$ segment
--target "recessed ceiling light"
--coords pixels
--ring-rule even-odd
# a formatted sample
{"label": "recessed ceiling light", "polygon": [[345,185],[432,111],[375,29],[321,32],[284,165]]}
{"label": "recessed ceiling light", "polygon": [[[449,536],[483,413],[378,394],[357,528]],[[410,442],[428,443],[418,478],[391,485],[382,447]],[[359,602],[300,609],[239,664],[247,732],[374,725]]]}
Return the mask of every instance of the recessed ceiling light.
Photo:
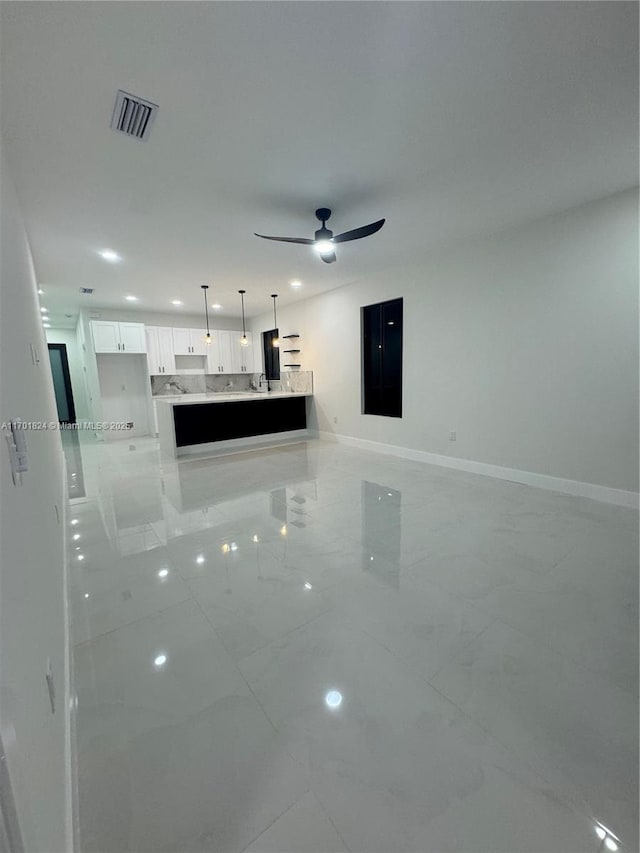
{"label": "recessed ceiling light", "polygon": [[110,249],[103,249],[97,253],[105,260],[112,263],[120,261],[121,257],[114,251]]}
{"label": "recessed ceiling light", "polygon": [[213,310],[221,310],[223,306],[217,303],[215,303],[211,305],[211,306]]}
{"label": "recessed ceiling light", "polygon": [[51,328],[51,324],[50,323],[44,322],[43,325],[44,328]]}
{"label": "recessed ceiling light", "polygon": [[328,707],[332,709],[337,709],[342,704],[343,698],[342,694],[336,690],[332,690],[327,693],[325,697],[325,701]]}
{"label": "recessed ceiling light", "polygon": [[290,284],[292,288],[299,288],[303,285],[302,284],[300,281],[296,280],[295,281],[291,281]]}
{"label": "recessed ceiling light", "polygon": [[181,306],[184,304],[183,301],[179,300],[172,300],[171,303],[172,305],[177,306]]}
{"label": "recessed ceiling light", "polygon": [[164,665],[165,664],[167,660],[167,656],[164,654],[160,654],[154,659],[154,663],[156,667],[160,667]]}
{"label": "recessed ceiling light", "polygon": [[38,289],[38,294],[40,295],[44,294],[44,290],[41,288]]}
{"label": "recessed ceiling light", "polygon": [[40,309],[41,313],[48,313],[48,309],[44,307],[41,307]]}
{"label": "recessed ceiling light", "polygon": [[138,297],[137,297],[133,295],[127,295],[125,298],[127,301],[134,302],[138,301]]}

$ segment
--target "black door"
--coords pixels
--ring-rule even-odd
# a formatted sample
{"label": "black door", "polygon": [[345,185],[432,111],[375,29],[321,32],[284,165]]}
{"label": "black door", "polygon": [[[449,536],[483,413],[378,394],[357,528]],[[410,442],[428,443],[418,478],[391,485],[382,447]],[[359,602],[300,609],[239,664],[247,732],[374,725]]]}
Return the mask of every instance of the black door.
{"label": "black door", "polygon": [[366,306],[362,310],[363,413],[395,417],[402,417],[402,359],[403,337],[403,300],[400,298],[375,305]]}
{"label": "black door", "polygon": [[65,344],[50,344],[48,345],[58,416],[60,423],[76,423],[76,416],[71,385],[66,346]]}

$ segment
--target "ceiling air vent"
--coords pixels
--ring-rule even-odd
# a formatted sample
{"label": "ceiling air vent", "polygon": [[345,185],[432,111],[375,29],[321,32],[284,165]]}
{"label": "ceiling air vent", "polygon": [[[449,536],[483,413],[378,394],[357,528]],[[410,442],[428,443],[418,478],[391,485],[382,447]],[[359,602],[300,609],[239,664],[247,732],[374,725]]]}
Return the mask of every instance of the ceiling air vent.
{"label": "ceiling air vent", "polygon": [[80,287],[79,290],[81,294],[87,294],[89,295],[94,293],[94,288],[92,288]]}
{"label": "ceiling air vent", "polygon": [[121,90],[118,90],[110,128],[141,141],[147,140],[159,106]]}

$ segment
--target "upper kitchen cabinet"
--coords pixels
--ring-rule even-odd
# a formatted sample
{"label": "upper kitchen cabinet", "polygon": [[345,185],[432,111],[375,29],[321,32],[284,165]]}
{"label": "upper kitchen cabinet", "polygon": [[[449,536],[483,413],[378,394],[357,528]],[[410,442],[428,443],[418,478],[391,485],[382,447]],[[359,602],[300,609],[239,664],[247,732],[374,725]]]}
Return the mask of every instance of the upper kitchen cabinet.
{"label": "upper kitchen cabinet", "polygon": [[121,345],[123,351],[131,353],[146,353],[146,340],[144,330],[144,325],[140,323],[120,322],[119,324]]}
{"label": "upper kitchen cabinet", "polygon": [[167,374],[175,374],[176,368],[174,349],[173,328],[167,327],[146,326],[145,330],[146,334],[148,369],[150,375]]}
{"label": "upper kitchen cabinet", "polygon": [[192,354],[198,355],[207,356],[210,345],[206,342],[206,329],[190,329],[192,350]]}
{"label": "upper kitchen cabinet", "polygon": [[[246,336],[248,341],[248,345],[244,347],[240,346],[240,372],[248,373],[252,373],[256,372],[255,367],[255,354],[252,334],[247,331]],[[242,333],[238,332],[238,343],[242,337]],[[256,371],[261,373],[261,370]]]}
{"label": "upper kitchen cabinet", "polygon": [[207,356],[209,347],[205,341],[206,330],[199,329],[173,328],[173,346],[175,355],[198,355]]}
{"label": "upper kitchen cabinet", "polygon": [[238,368],[236,371],[233,355],[233,337],[234,333],[227,330],[212,330],[212,343],[207,346],[207,372],[211,374],[230,373],[240,373],[238,361]]}
{"label": "upper kitchen cabinet", "polygon": [[240,343],[243,334],[241,330],[213,330],[212,335],[212,343],[208,348],[207,373],[217,374],[262,373],[262,361],[261,356],[254,344],[252,334],[247,332],[248,345],[244,348]]}
{"label": "upper kitchen cabinet", "polygon": [[133,354],[146,352],[146,341],[144,329],[144,325],[139,323],[95,320],[91,322],[95,353],[124,353]]}

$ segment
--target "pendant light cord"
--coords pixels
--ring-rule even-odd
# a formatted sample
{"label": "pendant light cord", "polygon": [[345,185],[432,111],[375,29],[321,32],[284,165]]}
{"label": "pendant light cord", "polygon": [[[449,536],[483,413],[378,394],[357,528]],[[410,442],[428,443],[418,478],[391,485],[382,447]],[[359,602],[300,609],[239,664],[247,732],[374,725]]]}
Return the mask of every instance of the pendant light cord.
{"label": "pendant light cord", "polygon": [[243,333],[243,339],[246,339],[245,316],[244,303],[244,298],[245,290],[239,290],[241,297],[242,311]]}
{"label": "pendant light cord", "polygon": [[204,292],[205,311],[207,334],[208,338],[210,335],[208,312],[207,295],[208,285],[201,285]]}

